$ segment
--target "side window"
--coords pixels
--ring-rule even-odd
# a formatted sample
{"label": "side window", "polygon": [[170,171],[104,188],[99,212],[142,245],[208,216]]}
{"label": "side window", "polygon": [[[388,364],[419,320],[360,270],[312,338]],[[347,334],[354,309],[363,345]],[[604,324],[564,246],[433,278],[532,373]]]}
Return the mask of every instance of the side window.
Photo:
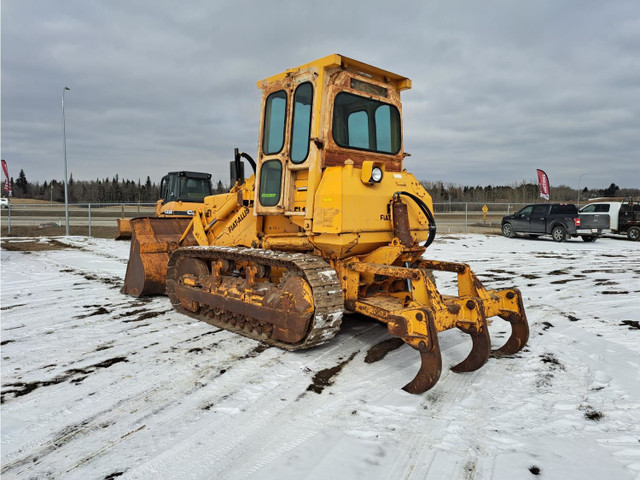
{"label": "side window", "polygon": [[532,215],[531,214],[533,207],[531,206],[527,206],[519,211],[517,215],[517,217],[522,218],[528,218]]}
{"label": "side window", "polygon": [[312,105],[313,88],[311,83],[303,83],[297,87],[294,96],[294,101],[293,120],[291,144],[291,161],[295,164],[299,164],[305,161],[308,155],[309,149]]}
{"label": "side window", "polygon": [[168,190],[166,198],[167,201],[173,201],[177,200],[179,192],[178,191],[179,186],[178,179],[176,175],[171,175],[173,176],[169,176],[168,183]]}
{"label": "side window", "polygon": [[[398,149],[397,146],[398,142],[396,138],[392,140],[392,133],[396,132],[391,127],[392,123],[391,114],[392,116],[392,111],[389,105],[380,105],[375,111],[376,138],[377,140],[377,150],[386,153],[392,153]],[[397,110],[393,112],[397,113]],[[394,146],[392,148],[392,142]]]}
{"label": "side window", "polygon": [[165,175],[161,180],[160,191],[161,189],[161,198],[163,199],[163,203],[167,201],[167,194],[168,194],[167,190],[167,186],[168,176]]}
{"label": "side window", "polygon": [[357,111],[349,115],[347,121],[347,133],[348,137],[347,142],[348,146],[357,148],[368,149],[369,147],[369,136],[368,117],[366,111]]}
{"label": "side window", "polygon": [[608,204],[596,204],[595,207],[595,212],[602,212],[604,213],[609,212],[610,208],[610,205]]}
{"label": "side window", "polygon": [[280,91],[270,94],[267,98],[265,108],[264,128],[262,144],[263,153],[267,155],[279,153],[282,149],[284,144],[287,96],[285,91]]}
{"label": "side window", "polygon": [[587,213],[591,213],[596,211],[596,206],[595,204],[591,204],[582,208],[580,211],[583,212]]}
{"label": "side window", "polygon": [[538,217],[545,216],[548,208],[546,205],[536,205],[538,206],[534,206],[532,212],[531,216],[534,217]]}
{"label": "side window", "polygon": [[276,160],[270,160],[262,164],[259,195],[260,204],[268,207],[277,205],[280,200],[281,187],[282,169],[282,165],[280,161]]}

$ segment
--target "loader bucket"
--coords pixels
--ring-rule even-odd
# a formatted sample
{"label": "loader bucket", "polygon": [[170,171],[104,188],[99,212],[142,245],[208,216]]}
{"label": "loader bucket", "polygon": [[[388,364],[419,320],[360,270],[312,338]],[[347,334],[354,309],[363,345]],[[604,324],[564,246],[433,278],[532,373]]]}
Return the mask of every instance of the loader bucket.
{"label": "loader bucket", "polygon": [[131,224],[131,219],[127,218],[117,218],[117,232],[115,240],[125,240],[130,239],[132,235]]}
{"label": "loader bucket", "polygon": [[191,232],[179,246],[178,242],[192,219],[188,218],[156,217],[139,217],[130,220],[132,232],[130,254],[123,286],[120,292],[137,297],[156,294],[165,294],[167,264],[171,253],[180,246],[189,246],[197,244]]}

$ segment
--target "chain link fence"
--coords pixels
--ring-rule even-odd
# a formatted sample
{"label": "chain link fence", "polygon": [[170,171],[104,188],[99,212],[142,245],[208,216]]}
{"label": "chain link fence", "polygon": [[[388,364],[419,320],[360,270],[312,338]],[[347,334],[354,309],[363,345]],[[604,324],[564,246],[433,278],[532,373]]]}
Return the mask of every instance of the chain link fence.
{"label": "chain link fence", "polygon": [[[434,202],[434,212],[439,233],[480,232],[478,231],[499,232],[502,217],[519,210],[527,203]],[[154,215],[155,203],[84,203],[69,205],[69,226],[71,235],[80,235],[97,236],[106,238],[115,237],[117,229],[116,218],[128,218]],[[2,236],[46,236],[65,235],[65,213],[64,204],[54,203],[17,203],[11,202],[7,208],[3,208],[1,214]]]}

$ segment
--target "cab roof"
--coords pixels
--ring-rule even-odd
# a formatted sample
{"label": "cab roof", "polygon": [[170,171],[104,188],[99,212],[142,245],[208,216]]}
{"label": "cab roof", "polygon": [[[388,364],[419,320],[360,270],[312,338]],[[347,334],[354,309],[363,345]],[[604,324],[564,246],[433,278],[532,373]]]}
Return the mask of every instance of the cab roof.
{"label": "cab roof", "polygon": [[411,88],[411,79],[367,64],[344,56],[339,54],[332,54],[327,56],[297,67],[289,69],[281,73],[264,79],[257,82],[258,88],[262,88],[267,85],[281,80],[289,75],[308,69],[315,69],[320,70],[336,68],[342,68],[356,73],[360,73],[372,78],[389,84],[398,91],[406,90]]}

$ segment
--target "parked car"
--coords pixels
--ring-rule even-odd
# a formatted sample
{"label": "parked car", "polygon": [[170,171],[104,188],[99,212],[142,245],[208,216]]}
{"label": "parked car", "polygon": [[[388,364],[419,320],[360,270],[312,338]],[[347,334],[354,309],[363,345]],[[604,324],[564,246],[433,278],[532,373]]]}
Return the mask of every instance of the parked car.
{"label": "parked car", "polygon": [[585,242],[593,242],[609,228],[610,219],[608,214],[589,215],[583,218],[579,215],[577,208],[574,204],[533,204],[525,207],[514,214],[503,217],[502,222],[502,232],[505,237],[512,237],[518,234],[526,234],[533,238],[545,235],[551,235],[553,239],[558,242],[564,241],[569,237],[581,236]]}
{"label": "parked car", "polygon": [[632,200],[626,200],[624,201],[598,201],[589,204],[580,209],[580,214],[581,218],[601,214],[606,214],[610,216],[610,227],[611,233],[625,235],[630,239],[636,241],[640,240],[640,203]]}
{"label": "parked car", "polygon": [[0,208],[8,208],[9,206],[9,199],[5,197],[0,197]]}

